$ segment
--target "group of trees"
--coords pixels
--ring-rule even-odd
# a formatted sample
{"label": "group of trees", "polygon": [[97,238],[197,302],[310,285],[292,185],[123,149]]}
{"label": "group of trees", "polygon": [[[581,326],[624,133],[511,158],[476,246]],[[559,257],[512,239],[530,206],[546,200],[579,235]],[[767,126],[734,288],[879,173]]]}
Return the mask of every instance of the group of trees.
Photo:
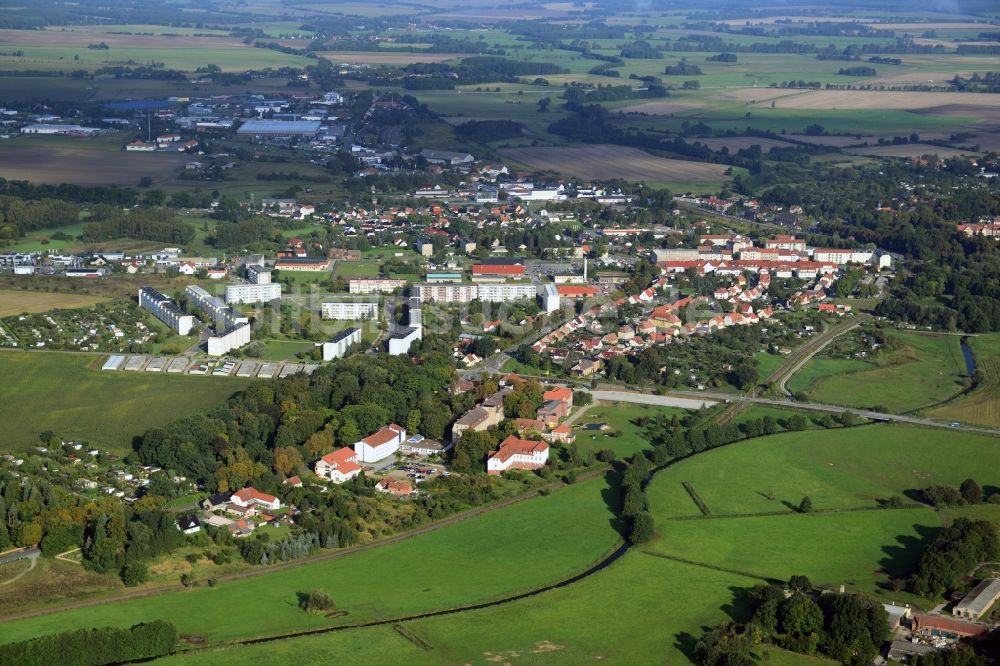
{"label": "group of trees", "polygon": [[0,240],[18,238],[30,231],[74,224],[79,220],[79,207],[70,202],[47,198],[34,200],[11,196],[0,196]]}
{"label": "group of trees", "polygon": [[28,640],[0,645],[0,664],[16,664],[20,666],[48,666],[56,663],[67,666],[95,666],[151,659],[174,652],[179,639],[178,633],[173,623],[158,620],[135,625],[128,629],[110,627],[90,629],[82,629],[42,636]]}
{"label": "group of trees", "polygon": [[986,561],[993,561],[1000,557],[1000,544],[996,529],[991,522],[980,520],[972,521],[965,518],[958,518],[950,525],[932,537],[924,547],[919,558],[915,572],[909,580],[907,586],[911,591],[923,597],[938,597],[959,587],[961,581],[979,564]]}
{"label": "group of trees", "polygon": [[645,490],[651,471],[651,464],[644,454],[640,452],[634,455],[621,477],[622,500],[621,515],[628,540],[633,544],[640,544],[648,541],[653,538],[655,530],[655,523],[648,506],[648,501]]}
{"label": "group of trees", "polygon": [[978,504],[984,501],[995,503],[1000,502],[1000,493],[994,492],[987,497],[982,488],[974,479],[970,478],[962,482],[959,488],[945,485],[936,485],[927,487],[921,490],[921,495],[924,501],[936,507],[955,506],[969,504]]}
{"label": "group of trees", "polygon": [[174,212],[164,208],[140,208],[124,210],[104,205],[94,206],[89,218],[90,222],[84,225],[82,237],[85,242],[96,243],[121,238],[156,241],[181,245],[185,245],[193,241],[195,234],[195,228],[177,218]]}
{"label": "group of trees", "polygon": [[732,623],[712,628],[705,633],[694,648],[698,662],[707,666],[749,666],[756,663],[750,653],[755,646],[769,641],[791,651],[807,654],[822,653],[845,664],[870,664],[877,654],[886,635],[887,613],[879,602],[865,595],[852,593],[815,595],[806,576],[794,576],[784,588],[770,584],[757,585],[748,592],[754,606],[751,620],[745,626]]}

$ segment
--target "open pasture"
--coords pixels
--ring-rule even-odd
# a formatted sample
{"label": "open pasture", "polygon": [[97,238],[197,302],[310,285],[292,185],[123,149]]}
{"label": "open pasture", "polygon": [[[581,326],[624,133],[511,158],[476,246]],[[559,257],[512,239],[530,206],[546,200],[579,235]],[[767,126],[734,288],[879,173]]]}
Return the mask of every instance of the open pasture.
{"label": "open pasture", "polygon": [[683,112],[696,110],[703,107],[701,104],[682,102],[652,101],[636,103],[619,108],[618,111],[628,114],[633,113],[655,115],[670,115]]}
{"label": "open pasture", "polygon": [[945,159],[965,155],[977,155],[973,151],[936,146],[927,144],[916,143],[914,144],[888,145],[882,146],[876,145],[858,148],[848,148],[847,152],[858,155],[877,157],[917,157],[929,154]]}
{"label": "open pasture", "polygon": [[817,511],[876,508],[878,498],[903,497],[904,493],[936,484],[959,485],[965,478],[975,477],[984,485],[997,485],[1000,479],[982,476],[1000,468],[1000,450],[994,437],[897,425],[871,425],[852,428],[785,433],[735,444],[680,462],[658,475],[649,490],[650,503],[662,519],[700,516],[700,511],[680,483],[689,481],[714,516],[780,513],[794,513],[803,496],[810,496]]}
{"label": "open pasture", "polygon": [[110,299],[98,296],[79,294],[10,290],[0,289],[0,318],[28,313],[46,312],[55,309],[71,309],[88,307],[98,303],[105,302]]}
{"label": "open pasture", "polygon": [[[619,538],[611,523],[613,516],[602,495],[608,482],[599,477],[495,511],[475,516],[426,534],[370,550],[241,579],[222,581],[214,588],[206,586],[4,623],[1,642],[78,627],[125,625],[156,618],[171,618],[182,634],[199,636],[209,642],[367,621],[485,601],[560,580],[591,565],[612,549]],[[327,591],[347,614],[333,618],[303,613],[296,603],[296,593],[317,588]],[[514,564],[530,560],[530,568]]]}
{"label": "open pasture", "polygon": [[0,177],[13,180],[27,180],[32,182],[50,184],[73,183],[81,185],[104,185],[135,186],[142,177],[149,176],[156,185],[172,178],[180,167],[191,158],[186,155],[173,153],[110,153],[103,149],[93,149],[88,138],[74,138],[69,141],[49,142],[49,137],[31,136],[0,144]]}
{"label": "open pasture", "polygon": [[[892,331],[890,336],[903,346],[893,351],[882,351],[875,359],[877,367],[866,369],[854,363],[839,363],[834,359],[836,372],[821,372],[816,374],[816,379],[803,388],[793,375],[791,386],[801,388],[812,401],[861,408],[879,406],[895,413],[909,412],[934,405],[950,398],[961,391],[967,374],[960,347],[960,337],[944,335],[928,335],[911,332]],[[831,359],[816,358],[809,361],[799,372],[814,373],[810,366],[830,366]]]}
{"label": "open pasture", "polygon": [[66,438],[85,439],[100,448],[124,453],[130,450],[133,437],[140,436],[149,428],[164,425],[182,416],[201,412],[226,400],[232,393],[247,385],[246,381],[233,378],[179,376],[148,373],[100,372],[100,365],[107,356],[70,353],[1,351],[0,367],[8,379],[0,387],[0,423],[4,424],[0,450],[17,450],[33,445],[41,431],[50,430]]}
{"label": "open pasture", "polygon": [[972,337],[969,342],[974,356],[977,370],[982,378],[979,385],[968,394],[928,412],[929,416],[946,420],[1000,427],[1000,335],[989,334]]}
{"label": "open pasture", "polygon": [[765,153],[774,148],[787,148],[795,145],[788,142],[776,139],[748,136],[746,137],[728,137],[692,139],[691,142],[696,141],[715,151],[726,148],[732,153],[758,145]]}
{"label": "open pasture", "polygon": [[531,147],[503,149],[498,152],[508,158],[537,169],[557,172],[570,177],[585,179],[620,178],[627,180],[666,181],[718,181],[726,179],[724,173],[727,166],[657,157],[635,148],[607,145],[595,145],[580,147]]}
{"label": "open pasture", "polygon": [[454,60],[464,56],[460,54],[408,52],[403,53],[393,52],[364,52],[332,51],[321,51],[316,53],[335,64],[342,63],[354,64],[358,63],[396,65],[405,65],[415,63],[433,63]]}
{"label": "open pasture", "polygon": [[885,91],[831,90],[810,91],[773,100],[775,108],[797,109],[840,110],[894,109],[911,111],[936,107],[951,104],[961,104],[975,110],[979,106],[995,110],[1000,104],[1000,94],[976,94],[953,92],[907,92]]}

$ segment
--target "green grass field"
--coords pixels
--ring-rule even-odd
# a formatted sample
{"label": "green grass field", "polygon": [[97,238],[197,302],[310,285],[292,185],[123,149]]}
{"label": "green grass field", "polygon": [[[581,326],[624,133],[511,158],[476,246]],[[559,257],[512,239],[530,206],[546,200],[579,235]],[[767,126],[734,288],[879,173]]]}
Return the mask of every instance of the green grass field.
{"label": "green grass field", "polygon": [[[657,477],[650,490],[650,502],[658,507],[658,514],[669,518],[696,516],[700,513],[680,482],[690,482],[714,515],[740,515],[791,511],[808,494],[817,510],[872,508],[877,500],[935,484],[958,484],[967,477],[981,477],[984,470],[1000,467],[1000,448],[993,437],[905,426],[874,425],[855,428],[788,433],[742,442],[679,463]],[[981,478],[981,484],[1000,482],[1000,477],[994,480]],[[948,456],[938,455],[947,446]]]}
{"label": "green grass field", "polygon": [[[489,600],[558,580],[587,567],[611,549],[619,537],[609,524],[613,516],[602,497],[607,481],[598,478],[452,525],[430,534],[367,551],[270,574],[146,598],[58,613],[5,624],[1,641],[11,641],[74,627],[128,625],[145,619],[168,618],[176,622],[181,633],[200,636],[211,642],[339,624],[348,624]],[[325,589],[348,614],[334,620],[306,614],[297,607],[296,593],[316,588]]]}
{"label": "green grass field", "polygon": [[99,447],[122,452],[131,450],[132,437],[140,436],[150,427],[163,425],[181,416],[203,411],[221,402],[247,384],[246,380],[181,376],[147,373],[101,372],[100,365],[106,356],[51,352],[23,352],[1,351],[0,365],[7,379],[0,388],[0,419],[4,432],[0,440],[0,450],[18,450],[32,445],[41,431],[50,430],[62,437],[84,439]]}
{"label": "green grass field", "polygon": [[1000,426],[1000,334],[986,334],[970,338],[969,344],[973,352],[977,369],[982,377],[981,383],[969,394],[929,412],[930,416],[947,420],[993,426]]}
{"label": "green grass field", "polygon": [[[659,415],[670,417],[674,415],[683,416],[686,412],[680,409],[629,404],[616,403],[608,405],[593,406],[573,424],[577,446],[583,451],[598,451],[602,449],[612,449],[620,459],[631,457],[634,453],[648,448],[649,444],[643,433],[644,428],[635,424],[636,419],[644,418],[654,418]],[[582,426],[594,423],[604,423],[609,426],[608,430],[586,430]]]}
{"label": "green grass field", "polygon": [[962,390],[966,371],[960,348],[960,337],[944,335],[926,335],[910,332],[892,331],[890,335],[905,347],[891,352],[884,352],[875,359],[876,367],[862,361],[835,359],[812,359],[789,383],[789,390],[804,390],[808,398],[817,402],[860,408],[883,407],[891,412],[904,413],[931,406],[948,399]]}
{"label": "green grass field", "polygon": [[377,277],[379,273],[379,264],[375,262],[355,261],[337,261],[335,265],[335,272],[336,276],[346,279],[358,277]]}

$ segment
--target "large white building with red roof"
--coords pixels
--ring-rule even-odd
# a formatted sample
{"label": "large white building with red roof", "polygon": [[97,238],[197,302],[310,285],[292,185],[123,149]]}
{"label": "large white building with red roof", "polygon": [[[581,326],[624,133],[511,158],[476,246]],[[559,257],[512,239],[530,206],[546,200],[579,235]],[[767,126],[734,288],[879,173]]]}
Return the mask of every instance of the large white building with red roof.
{"label": "large white building with red roof", "polygon": [[314,470],[317,475],[338,484],[343,483],[359,475],[362,470],[361,466],[357,463],[357,453],[349,447],[342,447],[324,456],[315,463]]}
{"label": "large white building with red roof", "polygon": [[501,442],[499,449],[492,454],[487,461],[487,472],[491,475],[498,475],[511,469],[534,470],[543,467],[549,459],[549,445],[545,442],[530,440],[524,440],[511,435]]}
{"label": "large white building with red roof", "polygon": [[272,510],[276,510],[280,509],[280,500],[276,497],[259,491],[252,487],[247,487],[234,492],[230,498],[230,502],[239,507],[260,506]]}
{"label": "large white building with red roof", "polygon": [[361,462],[377,462],[392,455],[398,450],[399,446],[406,438],[406,431],[400,425],[390,424],[354,444],[354,450],[357,455],[357,460]]}

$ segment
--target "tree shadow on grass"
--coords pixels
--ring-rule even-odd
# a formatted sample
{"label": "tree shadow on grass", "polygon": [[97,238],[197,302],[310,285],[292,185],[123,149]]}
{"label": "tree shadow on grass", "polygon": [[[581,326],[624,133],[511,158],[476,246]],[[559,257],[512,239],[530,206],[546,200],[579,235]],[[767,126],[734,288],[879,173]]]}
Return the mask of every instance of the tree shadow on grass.
{"label": "tree shadow on grass", "polygon": [[919,536],[908,535],[897,535],[895,544],[883,546],[882,551],[887,556],[879,561],[879,565],[884,572],[894,579],[904,579],[910,577],[915,570],[917,562],[925,544],[938,533],[942,528],[923,525],[914,525],[914,529]]}
{"label": "tree shadow on grass", "polygon": [[[732,601],[721,606],[721,610],[726,614],[731,622],[743,624],[749,621],[752,616],[753,604],[751,589],[746,587],[730,586]],[[686,656],[691,663],[698,663],[695,654],[695,649],[701,638],[685,631],[675,634],[674,647]],[[712,627],[702,625],[701,629],[703,634],[709,631]]]}
{"label": "tree shadow on grass", "polygon": [[606,487],[601,491],[601,495],[611,515],[609,522],[612,528],[624,538],[627,536],[627,526],[621,516],[621,512],[623,500],[621,484],[622,480],[623,472],[619,465],[615,464],[612,470],[608,471],[604,476]]}

